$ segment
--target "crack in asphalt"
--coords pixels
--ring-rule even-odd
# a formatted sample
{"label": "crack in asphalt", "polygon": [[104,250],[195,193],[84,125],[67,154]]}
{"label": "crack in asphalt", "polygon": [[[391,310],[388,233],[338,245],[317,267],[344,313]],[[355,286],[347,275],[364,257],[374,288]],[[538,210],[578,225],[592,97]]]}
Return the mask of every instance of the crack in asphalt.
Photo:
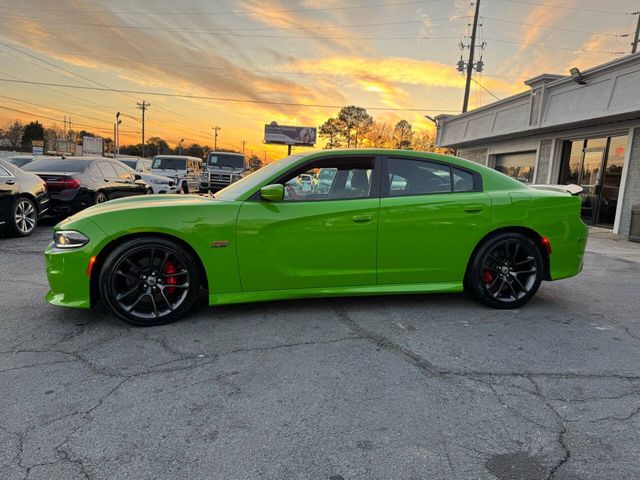
{"label": "crack in asphalt", "polygon": [[[633,376],[610,373],[604,374],[592,374],[545,372],[512,372],[504,373],[469,371],[456,371],[443,369],[428,361],[418,354],[383,335],[368,330],[359,324],[341,307],[334,307],[333,310],[338,319],[348,326],[354,333],[366,339],[377,347],[393,353],[404,361],[418,368],[420,372],[428,376],[441,377],[462,377],[481,382],[488,386],[500,404],[522,419],[545,430],[549,430],[548,426],[539,423],[506,403],[498,392],[491,380],[499,377],[523,378],[529,380],[533,387],[533,391],[520,389],[538,398],[548,409],[556,419],[559,427],[555,429],[556,441],[562,453],[561,457],[549,468],[546,480],[551,480],[555,478],[558,470],[570,460],[571,454],[565,440],[568,420],[564,418],[548,398],[544,395],[534,377],[545,377],[566,379],[579,378],[612,378],[630,381],[640,379],[640,376]],[[630,414],[624,417],[606,417],[595,422],[607,420],[628,421],[640,413],[640,406]],[[620,397],[633,394],[638,392],[630,392]]]}

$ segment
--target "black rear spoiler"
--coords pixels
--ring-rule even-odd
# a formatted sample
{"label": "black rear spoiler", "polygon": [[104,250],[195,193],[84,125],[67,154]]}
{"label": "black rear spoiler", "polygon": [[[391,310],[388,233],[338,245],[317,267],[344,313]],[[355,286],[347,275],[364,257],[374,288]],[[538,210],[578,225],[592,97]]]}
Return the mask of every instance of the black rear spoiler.
{"label": "black rear spoiler", "polygon": [[531,185],[531,187],[541,190],[548,190],[553,191],[566,192],[574,196],[578,195],[583,192],[583,188],[578,185],[574,184],[563,185],[545,184],[540,184],[538,185]]}

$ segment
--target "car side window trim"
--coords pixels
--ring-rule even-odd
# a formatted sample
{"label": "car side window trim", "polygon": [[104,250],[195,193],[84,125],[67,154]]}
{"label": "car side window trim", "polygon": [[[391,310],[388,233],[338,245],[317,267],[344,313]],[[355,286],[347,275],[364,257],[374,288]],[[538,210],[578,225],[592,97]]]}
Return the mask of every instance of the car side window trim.
{"label": "car side window trim", "polygon": [[0,178],[13,178],[14,176],[12,172],[11,172],[3,166],[0,165]]}
{"label": "car side window trim", "polygon": [[[341,158],[347,159],[352,158],[373,158],[373,166],[371,176],[371,185],[369,195],[364,197],[325,199],[304,199],[288,202],[284,201],[281,203],[293,203],[325,202],[351,200],[360,200],[376,198],[380,198],[380,190],[382,183],[382,179],[381,170],[383,161],[383,157],[379,155],[345,156],[336,155],[335,157],[314,158],[304,162],[292,168],[268,184],[275,184],[282,183],[284,179],[296,172],[303,173],[307,171],[311,165],[324,160],[335,160]],[[261,188],[267,184],[260,186],[246,201],[251,201],[268,202],[260,197],[260,192]]]}
{"label": "car side window trim", "polygon": [[[380,198],[397,198],[415,196],[440,195],[483,192],[483,187],[482,178],[480,174],[470,169],[439,160],[414,156],[392,155],[387,155],[382,158],[382,165],[380,179]],[[388,163],[390,158],[405,160],[421,161],[449,168],[450,174],[451,190],[447,192],[438,192],[420,193],[397,196],[390,195],[390,182],[383,182],[382,178],[388,178],[389,174],[389,170]],[[473,189],[464,191],[455,191],[453,181],[454,174],[453,169],[456,169],[468,173],[473,177]]]}

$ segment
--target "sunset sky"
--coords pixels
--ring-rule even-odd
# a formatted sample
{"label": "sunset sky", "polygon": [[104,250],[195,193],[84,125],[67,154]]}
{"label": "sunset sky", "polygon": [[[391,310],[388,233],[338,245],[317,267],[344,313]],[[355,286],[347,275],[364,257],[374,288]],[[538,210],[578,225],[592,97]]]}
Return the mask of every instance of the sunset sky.
{"label": "sunset sky", "polygon": [[[120,143],[140,142],[140,112],[135,105],[144,99],[152,104],[147,113],[146,137],[160,136],[174,146],[182,137],[188,143],[213,144],[211,126],[220,125],[219,146],[239,149],[241,140],[247,140],[246,151],[277,158],[283,155],[286,147],[262,145],[263,125],[274,120],[281,124],[317,126],[341,107],[352,103],[367,108],[376,119],[394,122],[406,118],[416,129],[433,128],[423,116],[460,111],[465,79],[454,69],[461,53],[458,44],[469,31],[471,2],[458,0],[360,0],[353,2],[334,0],[159,1],[83,0],[0,0],[0,80],[0,98],[0,123],[17,119],[62,127],[64,114],[71,117],[75,126],[111,137],[116,110],[124,113]],[[480,38],[487,42],[483,55],[485,71],[474,78],[500,99],[526,89],[522,81],[541,73],[566,73],[572,65],[583,69],[620,56],[614,52],[629,52],[637,17],[627,14],[639,9],[637,0],[482,0]],[[469,107],[475,108],[496,99],[474,83]],[[103,91],[28,84],[24,81],[92,87]],[[151,92],[216,98],[207,99],[152,95]],[[118,93],[109,89],[136,91],[141,93]]]}

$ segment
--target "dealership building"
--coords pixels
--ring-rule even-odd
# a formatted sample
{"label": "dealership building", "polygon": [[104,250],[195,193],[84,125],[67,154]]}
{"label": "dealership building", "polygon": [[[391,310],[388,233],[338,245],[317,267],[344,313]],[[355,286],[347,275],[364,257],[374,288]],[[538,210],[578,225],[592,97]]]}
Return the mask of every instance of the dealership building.
{"label": "dealership building", "polygon": [[582,214],[585,223],[610,229],[626,237],[629,233],[633,205],[640,204],[640,52],[582,71],[573,68],[569,75],[542,74],[524,82],[528,89],[524,92],[459,115],[441,115],[437,117],[437,145],[456,149],[459,156],[494,168],[523,182],[533,184],[578,184],[584,188]]}

